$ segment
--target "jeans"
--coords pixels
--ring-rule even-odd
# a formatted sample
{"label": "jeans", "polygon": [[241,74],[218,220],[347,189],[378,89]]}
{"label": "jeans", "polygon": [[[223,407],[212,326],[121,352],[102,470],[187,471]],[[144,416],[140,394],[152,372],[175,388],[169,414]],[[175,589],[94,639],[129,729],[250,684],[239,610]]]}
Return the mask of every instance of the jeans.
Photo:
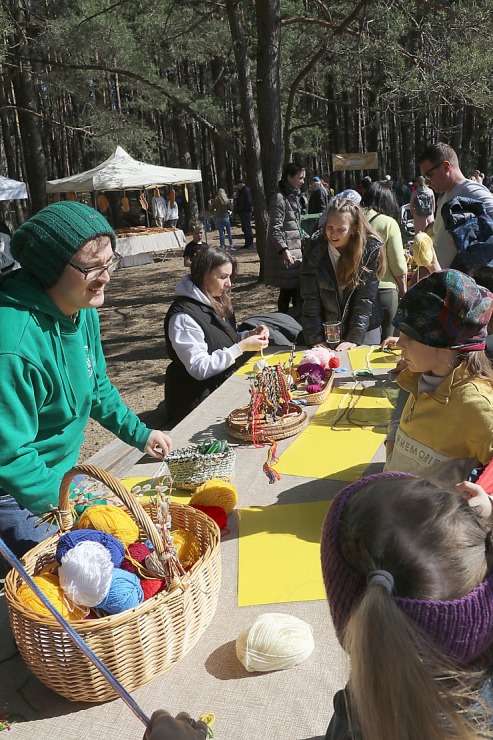
{"label": "jeans", "polygon": [[[18,558],[22,557],[26,552],[55,532],[56,528],[52,526],[42,525],[38,527],[34,526],[38,518],[27,509],[18,504],[16,500],[8,495],[0,495],[0,536],[7,545]],[[4,577],[10,569],[10,565],[0,556],[0,577]]]}
{"label": "jeans", "polygon": [[253,233],[251,225],[252,212],[248,212],[243,212],[239,213],[241,221],[241,226],[245,239],[245,247],[249,248],[253,246]]}
{"label": "jeans", "polygon": [[231,224],[229,216],[223,217],[216,216],[215,220],[217,229],[218,229],[220,241],[220,247],[225,249],[225,234],[227,233],[228,238],[230,247],[233,247],[233,239],[231,229]]}

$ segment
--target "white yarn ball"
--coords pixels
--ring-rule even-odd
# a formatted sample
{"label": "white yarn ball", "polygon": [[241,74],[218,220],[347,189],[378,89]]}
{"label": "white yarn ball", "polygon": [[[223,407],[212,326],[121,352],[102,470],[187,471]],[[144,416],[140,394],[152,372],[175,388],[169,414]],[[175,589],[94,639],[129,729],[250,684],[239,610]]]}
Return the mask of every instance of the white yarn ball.
{"label": "white yarn ball", "polygon": [[105,546],[98,542],[88,540],[79,543],[69,550],[63,557],[58,572],[60,584],[63,590],[71,601],[78,605],[90,607],[95,606],[104,599],[110,587],[114,566],[112,562],[110,552]]}
{"label": "white yarn ball", "polygon": [[263,369],[269,365],[265,359],[260,359],[254,363],[253,368],[254,373],[258,373],[262,372]]}
{"label": "white yarn ball", "polygon": [[258,618],[250,629],[240,635],[236,641],[236,652],[238,658],[248,672],[261,671],[265,672],[290,668],[303,662],[310,656],[314,648],[314,643],[311,625],[289,614],[277,613],[266,613]]}

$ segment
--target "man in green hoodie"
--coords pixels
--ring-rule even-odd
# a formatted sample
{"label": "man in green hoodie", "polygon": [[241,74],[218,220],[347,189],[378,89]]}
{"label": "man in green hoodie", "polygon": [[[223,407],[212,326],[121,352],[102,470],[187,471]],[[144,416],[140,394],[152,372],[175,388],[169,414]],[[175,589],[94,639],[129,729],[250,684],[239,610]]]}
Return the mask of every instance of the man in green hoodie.
{"label": "man in green hoodie", "polygon": [[83,439],[83,430],[90,416],[125,442],[156,458],[162,458],[171,448],[171,439],[161,431],[149,429],[124,403],[108,377],[101,342],[97,308],[103,304],[105,287],[118,263],[115,234],[103,216],[92,208],[76,202],[64,201],[46,207],[21,226],[12,237],[11,249],[22,268],[5,277],[0,283],[0,502],[0,536],[19,557],[47,535],[45,527],[34,528],[35,516],[57,505],[61,478],[77,461]]}

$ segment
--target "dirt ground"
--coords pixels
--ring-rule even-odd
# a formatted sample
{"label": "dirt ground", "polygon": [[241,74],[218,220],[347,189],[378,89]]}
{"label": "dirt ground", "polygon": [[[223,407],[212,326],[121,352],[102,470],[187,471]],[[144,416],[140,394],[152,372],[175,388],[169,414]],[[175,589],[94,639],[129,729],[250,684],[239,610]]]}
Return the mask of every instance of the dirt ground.
{"label": "dirt ground", "polygon": [[[153,428],[163,427],[165,423],[164,390],[165,369],[168,363],[164,340],[163,323],[167,310],[173,299],[175,286],[188,269],[183,266],[182,252],[174,251],[157,255],[158,259],[152,264],[119,269],[114,275],[106,291],[105,305],[100,309],[101,334],[110,379],[119,390],[125,403]],[[233,300],[236,317],[239,322],[249,315],[261,312],[277,310],[277,290],[258,284],[258,256],[255,249],[238,249],[236,256],[239,262],[239,271],[233,291]],[[114,439],[113,435],[89,419],[79,461],[83,461]],[[219,244],[217,232],[208,235],[208,243]],[[238,248],[243,242],[242,234],[235,234],[235,244]]]}

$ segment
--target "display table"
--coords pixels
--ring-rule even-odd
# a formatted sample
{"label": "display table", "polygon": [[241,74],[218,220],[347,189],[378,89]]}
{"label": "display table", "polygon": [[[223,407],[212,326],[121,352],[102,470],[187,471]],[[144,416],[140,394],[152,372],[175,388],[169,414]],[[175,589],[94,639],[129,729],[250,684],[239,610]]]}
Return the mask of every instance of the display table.
{"label": "display table", "polygon": [[[206,711],[216,714],[214,729],[218,740],[243,740],[247,738],[286,738],[290,740],[315,740],[324,736],[332,711],[332,695],[345,684],[348,673],[348,662],[336,639],[325,599],[239,607],[237,594],[240,512],[236,509],[228,520],[228,530],[223,532],[221,546],[223,577],[217,611],[211,624],[192,651],[167,673],[135,692],[135,699],[149,715],[158,708],[165,708],[173,714],[183,710],[196,717]],[[142,725],[120,700],[100,705],[72,704],[53,693],[30,675],[14,647],[4,604],[0,604],[0,628],[4,637],[0,646],[0,689],[3,710],[18,714],[25,720],[14,726],[17,740],[47,740],[84,738],[92,727],[99,740],[135,740],[143,735]],[[289,613],[308,622],[313,629],[315,649],[310,658],[298,667],[279,672],[248,674],[235,656],[235,640],[259,616],[269,612]],[[265,507],[275,512],[290,509],[292,504],[326,505],[345,483],[340,480],[303,477],[285,474],[275,485],[270,485],[262,469],[267,449],[241,443],[237,448],[235,484],[239,497],[238,508]],[[249,382],[244,374],[236,373],[171,431],[175,448],[200,440],[208,433],[219,439],[226,438],[225,419],[231,410],[249,402]],[[113,456],[114,464],[104,465],[118,476],[152,477],[159,464],[120,442],[111,442],[122,451]],[[311,538],[302,527],[291,528],[290,519],[282,520],[278,529],[269,528],[265,530],[274,536],[280,531],[291,535],[293,544],[302,539],[318,550],[317,537]],[[103,450],[86,462],[97,466],[109,461]],[[381,468],[383,452],[381,447],[373,458],[372,473]],[[278,452],[286,451],[296,438],[279,441]],[[334,386],[352,381],[347,374],[336,375]],[[350,429],[340,432],[349,447],[352,442]],[[312,419],[319,407],[309,406],[306,411]],[[348,357],[341,353],[342,366],[350,368]],[[371,386],[379,382],[377,377],[364,382]],[[260,566],[265,570],[272,567],[269,561]]]}
{"label": "display table", "polygon": [[137,265],[151,263],[152,259],[148,254],[152,252],[159,252],[176,249],[183,249],[185,240],[184,232],[179,229],[160,233],[142,234],[117,238],[116,247],[117,252],[122,256],[121,266],[124,267]]}

